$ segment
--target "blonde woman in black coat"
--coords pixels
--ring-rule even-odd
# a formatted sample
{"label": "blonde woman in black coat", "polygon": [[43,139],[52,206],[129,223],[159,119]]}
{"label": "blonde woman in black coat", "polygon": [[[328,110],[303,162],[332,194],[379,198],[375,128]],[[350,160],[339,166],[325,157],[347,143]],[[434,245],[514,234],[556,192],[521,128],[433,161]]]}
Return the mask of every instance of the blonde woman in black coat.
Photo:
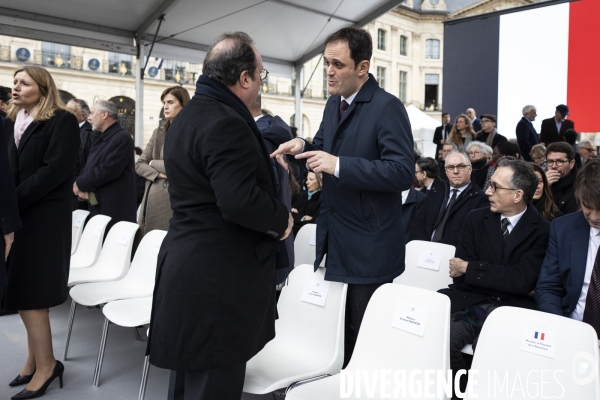
{"label": "blonde woman in black coat", "polygon": [[67,286],[70,261],[72,210],[71,188],[80,142],[79,128],[75,116],[65,108],[60,99],[58,90],[50,74],[43,67],[29,66],[17,70],[14,76],[11,105],[6,116],[14,123],[8,123],[9,144],[8,157],[15,183],[22,228],[15,233],[15,240],[7,261],[8,283],[2,303],[5,309],[18,310],[27,331],[29,353],[25,364],[10,386],[28,385],[11,399],[27,399],[42,396],[51,382],[58,376],[62,388],[63,365],[54,358],[48,308],[65,303],[68,293]]}

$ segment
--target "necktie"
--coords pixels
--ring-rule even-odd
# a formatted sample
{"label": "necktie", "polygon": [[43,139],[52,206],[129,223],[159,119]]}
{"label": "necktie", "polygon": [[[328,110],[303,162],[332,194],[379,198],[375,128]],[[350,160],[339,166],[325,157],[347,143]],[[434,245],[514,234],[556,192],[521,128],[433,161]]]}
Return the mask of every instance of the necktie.
{"label": "necktie", "polygon": [[450,211],[453,206],[457,201],[457,197],[458,189],[452,189],[452,196],[447,206],[444,211],[440,222],[436,228],[432,240],[434,242],[438,242],[442,239],[444,231],[445,225],[449,217]]}
{"label": "necktie", "polygon": [[509,222],[508,218],[503,218],[501,221],[502,233],[502,237],[505,244],[507,240],[510,233],[509,232],[508,227],[510,224],[510,220]]}
{"label": "necktie", "polygon": [[344,100],[342,100],[340,104],[340,121],[348,108],[349,106],[349,104]]}
{"label": "necktie", "polygon": [[590,283],[587,294],[585,307],[584,309],[583,322],[590,324],[596,331],[600,337],[600,251],[598,251],[595,260],[593,267]]}

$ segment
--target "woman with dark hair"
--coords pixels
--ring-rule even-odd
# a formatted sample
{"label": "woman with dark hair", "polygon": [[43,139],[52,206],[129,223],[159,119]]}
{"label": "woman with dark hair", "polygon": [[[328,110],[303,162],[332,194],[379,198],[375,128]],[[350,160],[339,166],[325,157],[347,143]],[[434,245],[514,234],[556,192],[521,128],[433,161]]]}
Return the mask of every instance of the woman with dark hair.
{"label": "woman with dark hair", "polygon": [[28,357],[21,371],[9,386],[28,385],[20,392],[11,399],[28,399],[42,396],[52,381],[58,377],[62,388],[63,364],[55,359],[53,352],[49,308],[63,304],[68,296],[67,284],[70,265],[72,210],[72,191],[75,167],[80,145],[80,131],[76,117],[65,107],[50,73],[40,66],[27,66],[15,71],[12,92],[12,102],[8,110],[5,127],[11,137],[9,141],[8,158],[15,181],[22,228],[15,233],[14,243],[7,262],[8,284],[2,302],[6,310],[18,310],[27,331]]}
{"label": "woman with dark hair", "polygon": [[530,166],[538,179],[538,184],[531,203],[538,211],[541,214],[550,221],[563,215],[554,202],[552,192],[543,169],[535,163],[529,163]]}
{"label": "woman with dark hair", "polygon": [[138,216],[138,223],[140,227],[136,234],[133,246],[134,252],[143,237],[150,231],[155,229],[168,230],[172,212],[169,198],[167,177],[164,165],[163,148],[167,132],[172,121],[190,99],[188,91],[179,85],[164,90],[160,98],[164,108],[165,121],[155,130],[146,147],[136,163],[135,167],[136,173],[146,179],[144,196],[141,202],[141,209]]}
{"label": "woman with dark hair", "polygon": [[320,194],[322,187],[322,181],[321,174],[317,174],[309,170],[306,181],[307,194],[301,193],[297,196],[296,200],[292,202],[292,214],[294,222],[293,232],[295,236],[302,226],[309,223],[316,223],[316,219],[318,215],[320,207]]}
{"label": "woman with dark hair", "polygon": [[455,118],[455,122],[448,138],[448,141],[453,143],[458,146],[459,150],[463,151],[468,144],[475,139],[475,132],[473,129],[470,119],[465,114],[461,114]]}

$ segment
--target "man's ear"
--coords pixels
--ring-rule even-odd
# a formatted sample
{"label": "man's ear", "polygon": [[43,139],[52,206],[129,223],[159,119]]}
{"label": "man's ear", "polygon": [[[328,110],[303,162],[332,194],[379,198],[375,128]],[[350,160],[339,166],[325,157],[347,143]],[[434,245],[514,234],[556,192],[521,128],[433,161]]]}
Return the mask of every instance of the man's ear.
{"label": "man's ear", "polygon": [[359,77],[363,77],[363,76],[367,75],[370,67],[370,61],[368,60],[364,60],[360,62],[357,67]]}
{"label": "man's ear", "polygon": [[246,69],[240,75],[239,80],[238,80],[241,86],[246,89],[250,87],[252,79],[250,78],[252,78]]}

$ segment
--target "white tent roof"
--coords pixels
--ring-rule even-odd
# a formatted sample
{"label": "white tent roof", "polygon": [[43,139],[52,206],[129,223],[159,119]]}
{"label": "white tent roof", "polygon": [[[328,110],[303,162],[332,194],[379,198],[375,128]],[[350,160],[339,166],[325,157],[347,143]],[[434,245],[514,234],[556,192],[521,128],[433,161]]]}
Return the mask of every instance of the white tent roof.
{"label": "white tent roof", "polygon": [[411,104],[412,105],[407,106],[406,109],[411,125],[412,130],[415,131],[421,129],[434,129],[441,125],[441,122],[431,117]]}
{"label": "white tent roof", "polygon": [[302,64],[322,51],[322,44],[327,36],[343,27],[364,25],[403,2],[403,0],[225,0],[218,1],[200,0],[54,0],[50,1],[32,0],[2,0],[0,11],[0,34],[136,55],[135,37],[144,42],[146,55],[156,31],[159,16],[165,14],[152,55],[182,61],[201,63],[207,48],[220,33],[228,31],[244,31],[254,39],[269,71],[275,75],[291,76],[292,66]]}

